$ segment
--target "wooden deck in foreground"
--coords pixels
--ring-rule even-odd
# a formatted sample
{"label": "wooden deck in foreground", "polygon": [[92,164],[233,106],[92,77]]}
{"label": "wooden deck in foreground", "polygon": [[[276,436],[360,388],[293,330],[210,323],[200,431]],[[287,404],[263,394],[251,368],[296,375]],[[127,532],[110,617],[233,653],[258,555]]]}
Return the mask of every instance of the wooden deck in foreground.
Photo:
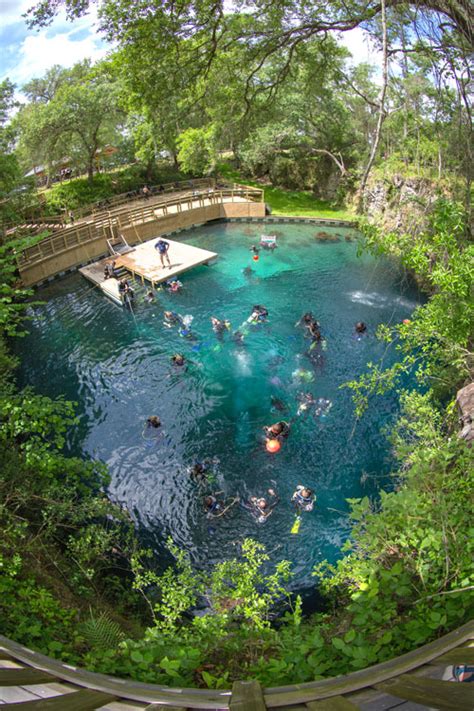
{"label": "wooden deck in foreground", "polygon": [[114,278],[104,279],[104,268],[106,264],[114,261],[118,270],[125,269],[135,279],[139,279],[144,285],[146,281],[154,288],[159,283],[181,274],[201,264],[207,264],[218,256],[217,253],[172,240],[166,239],[170,246],[169,253],[171,268],[166,265],[163,270],[159,253],[155,248],[156,238],[135,246],[131,251],[119,256],[110,256],[88,265],[80,268],[79,272],[90,281],[95,284],[110,298],[119,305],[123,305],[118,288],[118,280]]}
{"label": "wooden deck in foreground", "polygon": [[456,665],[474,665],[474,622],[470,622],[434,642],[394,659],[357,672],[320,681],[263,689],[257,681],[235,682],[232,688],[219,690],[174,688],[116,678],[86,671],[50,658],[28,649],[0,635],[0,710],[94,711],[132,711],[136,709],[183,711],[194,709],[233,711],[264,711],[275,708],[285,711],[388,711],[421,711],[429,708],[444,711],[471,711],[474,707],[474,686],[470,683],[461,683],[455,679],[453,672]]}

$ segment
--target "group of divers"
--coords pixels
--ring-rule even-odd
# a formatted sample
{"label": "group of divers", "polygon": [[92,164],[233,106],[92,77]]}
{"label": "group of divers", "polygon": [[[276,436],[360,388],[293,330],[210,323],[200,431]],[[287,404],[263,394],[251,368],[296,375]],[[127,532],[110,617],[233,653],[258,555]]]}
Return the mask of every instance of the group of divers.
{"label": "group of divers", "polygon": [[[215,457],[197,461],[187,470],[191,480],[200,487],[209,491],[203,497],[203,509],[208,519],[221,518],[237,503],[250,512],[257,523],[265,523],[281,500],[274,487],[269,489],[266,496],[252,496],[243,502],[239,496],[223,497],[223,491],[212,491],[212,485],[215,481],[216,468],[220,461]],[[253,306],[249,316],[239,328],[232,333],[230,320],[210,316],[211,327],[220,341],[226,332],[231,333],[233,339],[236,344],[242,346],[252,327],[257,327],[267,321],[269,313],[265,306],[258,304]],[[311,312],[307,312],[296,322],[295,327],[304,327],[305,335],[311,342],[306,354],[314,365],[321,365],[321,351],[326,350],[326,340],[322,334],[320,325]],[[295,508],[296,518],[290,533],[299,533],[302,512],[312,512],[317,496],[309,486],[298,484],[291,498],[291,502]],[[263,427],[265,448],[269,453],[277,452],[290,433],[295,417],[288,421],[282,420]],[[315,417],[325,418],[332,406],[332,402],[325,398],[315,398],[311,392],[299,392],[297,396],[298,404],[296,416],[308,415],[311,411]],[[180,336],[192,340],[197,339],[191,328],[193,316],[182,316],[175,311],[165,310],[163,324],[168,329],[177,328]],[[151,443],[160,436],[161,421],[158,416],[150,416],[145,423],[142,437]],[[299,383],[309,383],[315,379],[311,371],[299,369],[292,374]],[[181,353],[176,353],[171,356],[171,363],[173,367],[184,369],[190,361]],[[367,334],[367,325],[360,320],[354,327],[354,338],[359,340]],[[182,284],[178,279],[172,279],[165,283],[165,287],[171,294],[181,290]],[[278,398],[272,395],[272,409],[284,412],[289,408]],[[144,300],[150,303],[155,299],[153,292],[148,292]]]}

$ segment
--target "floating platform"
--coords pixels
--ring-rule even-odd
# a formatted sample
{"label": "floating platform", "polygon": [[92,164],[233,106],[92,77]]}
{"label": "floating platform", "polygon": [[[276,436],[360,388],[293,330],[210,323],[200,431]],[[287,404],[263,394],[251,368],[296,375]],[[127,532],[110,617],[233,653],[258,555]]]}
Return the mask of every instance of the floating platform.
{"label": "floating platform", "polygon": [[152,287],[171,278],[175,277],[192,268],[202,264],[207,264],[218,256],[216,253],[187,244],[168,239],[164,240],[169,243],[168,255],[171,263],[171,268],[166,264],[165,268],[162,267],[159,252],[155,248],[158,237],[136,246],[133,251],[115,258],[117,269],[123,267],[135,277],[139,277],[143,282],[148,281]]}
{"label": "floating platform", "polygon": [[198,265],[206,264],[218,257],[217,253],[172,240],[166,239],[170,246],[168,251],[171,267],[162,268],[159,252],[155,248],[158,237],[138,245],[126,254],[110,256],[88,265],[80,268],[79,272],[86,278],[100,288],[106,296],[119,305],[123,305],[118,287],[119,279],[113,278],[104,279],[104,271],[105,265],[115,261],[116,270],[122,273],[124,270],[135,279],[140,279],[143,283],[148,282],[152,288],[162,282],[179,275]]}

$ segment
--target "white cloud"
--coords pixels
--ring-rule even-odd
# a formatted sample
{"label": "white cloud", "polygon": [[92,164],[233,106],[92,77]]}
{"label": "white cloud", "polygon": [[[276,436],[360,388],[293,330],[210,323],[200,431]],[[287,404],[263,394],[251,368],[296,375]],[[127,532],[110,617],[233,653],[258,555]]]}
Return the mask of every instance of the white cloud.
{"label": "white cloud", "polygon": [[64,67],[69,67],[86,58],[90,58],[95,61],[105,56],[107,48],[98,44],[95,38],[91,35],[79,41],[72,41],[71,36],[72,32],[57,34],[49,38],[46,32],[41,32],[35,35],[28,35],[20,46],[17,65],[9,74],[12,81],[20,85],[35,77],[41,77],[53,64],[58,64]]}
{"label": "white cloud", "polygon": [[368,63],[376,66],[380,66],[381,60],[381,53],[379,49],[375,47],[373,42],[368,33],[358,27],[346,32],[340,33],[339,38],[341,43],[351,52],[353,59],[353,64]]}
{"label": "white cloud", "polygon": [[[0,73],[8,76],[19,87],[31,79],[42,76],[54,63],[69,68],[76,63],[87,58],[96,61],[104,57],[110,48],[96,32],[97,12],[95,8],[87,15],[71,23],[66,20],[63,10],[53,22],[51,26],[38,30],[28,30],[21,16],[32,4],[33,0],[0,0],[1,14],[4,28],[12,27],[11,35],[19,38],[8,44],[8,32],[4,32],[3,47],[5,62],[4,71]],[[18,30],[19,26],[25,29]]]}
{"label": "white cloud", "polygon": [[22,15],[33,5],[33,0],[0,0],[0,17],[3,26],[7,26],[12,23],[22,21]]}

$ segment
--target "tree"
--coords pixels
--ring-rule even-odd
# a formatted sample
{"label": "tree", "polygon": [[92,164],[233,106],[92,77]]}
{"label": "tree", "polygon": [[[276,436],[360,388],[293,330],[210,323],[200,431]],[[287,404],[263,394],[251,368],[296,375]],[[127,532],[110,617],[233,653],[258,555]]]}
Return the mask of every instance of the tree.
{"label": "tree", "polygon": [[55,67],[48,72],[44,78],[31,81],[26,86],[27,95],[31,98],[31,102],[20,112],[18,120],[21,129],[20,150],[25,158],[34,164],[45,163],[51,176],[55,163],[66,157],[87,170],[89,180],[92,180],[98,150],[109,142],[113,142],[121,115],[118,107],[116,86],[99,67],[92,70],[89,62],[78,63],[70,70]]}
{"label": "tree", "polygon": [[13,126],[8,123],[10,110],[15,106],[14,95],[15,86],[7,79],[0,83],[0,198],[3,198],[16,184],[20,176],[18,163],[16,157],[13,152],[15,139],[15,131]]}

